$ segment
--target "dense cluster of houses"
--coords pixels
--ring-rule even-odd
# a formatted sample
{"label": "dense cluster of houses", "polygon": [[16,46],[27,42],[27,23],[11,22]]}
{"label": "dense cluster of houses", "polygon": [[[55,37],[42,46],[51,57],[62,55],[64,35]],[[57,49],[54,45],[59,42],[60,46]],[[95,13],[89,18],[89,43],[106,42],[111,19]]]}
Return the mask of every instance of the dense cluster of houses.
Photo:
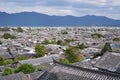
{"label": "dense cluster of houses", "polygon": [[[8,39],[0,38],[1,43],[3,44],[0,44],[0,56],[4,59],[12,59],[12,57],[16,58],[20,56],[27,57],[30,59],[18,61],[15,65],[20,66],[22,64],[27,63],[31,64],[37,67],[41,65],[44,65],[48,67],[44,70],[38,71],[30,74],[26,74],[22,73],[22,72],[6,76],[2,76],[2,74],[5,68],[9,66],[10,67],[12,66],[10,65],[4,66],[0,66],[0,80],[119,80],[120,78],[120,44],[119,40],[118,42],[113,41],[114,38],[119,37],[120,39],[120,28],[84,28],[80,27],[72,28],[59,28],[61,27],[55,28],[34,28],[30,27],[32,28],[23,28],[25,32],[19,33],[11,29],[11,31],[7,32],[0,31],[0,36],[2,36],[6,32],[14,35],[18,38],[14,39]],[[64,51],[70,46],[76,47],[79,44],[84,44],[85,48],[81,50],[81,52],[85,58],[83,61],[75,63],[70,65],[64,64],[59,62],[60,58],[64,55]],[[36,43],[39,43],[43,45],[47,51],[46,55],[44,57],[38,58],[32,58],[36,55],[35,48]],[[100,54],[101,51],[103,47],[106,42],[109,42],[114,52],[106,52],[104,55],[100,56],[94,57],[95,54]],[[66,39],[71,41],[69,43],[64,45],[52,44],[44,44],[45,39],[52,41],[53,37],[56,41],[60,40],[65,43]],[[99,38],[92,37],[91,35],[95,33],[99,33],[103,36]],[[7,50],[8,48],[10,49],[13,55],[13,56],[10,55]]]}

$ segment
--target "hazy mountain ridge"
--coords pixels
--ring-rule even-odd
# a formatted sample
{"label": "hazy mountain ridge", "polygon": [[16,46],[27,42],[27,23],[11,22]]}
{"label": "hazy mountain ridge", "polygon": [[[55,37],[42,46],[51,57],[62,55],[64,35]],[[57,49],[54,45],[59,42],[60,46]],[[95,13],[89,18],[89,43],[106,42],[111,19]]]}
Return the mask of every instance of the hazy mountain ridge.
{"label": "hazy mountain ridge", "polygon": [[87,15],[85,16],[80,17],[68,16],[51,16],[44,14],[33,12],[25,12],[10,14],[4,12],[0,12],[0,26],[120,26],[120,20],[116,20],[108,18],[104,16]]}

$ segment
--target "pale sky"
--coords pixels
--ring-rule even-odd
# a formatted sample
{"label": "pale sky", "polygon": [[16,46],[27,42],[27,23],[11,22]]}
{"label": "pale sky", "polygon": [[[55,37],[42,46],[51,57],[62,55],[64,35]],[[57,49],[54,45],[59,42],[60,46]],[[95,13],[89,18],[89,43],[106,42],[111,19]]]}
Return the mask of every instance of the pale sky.
{"label": "pale sky", "polygon": [[51,15],[66,16],[64,15],[80,16],[91,15],[104,16],[115,19],[120,19],[120,0],[0,0],[0,11],[10,13],[16,13],[26,11],[31,12],[33,11],[46,14]]}

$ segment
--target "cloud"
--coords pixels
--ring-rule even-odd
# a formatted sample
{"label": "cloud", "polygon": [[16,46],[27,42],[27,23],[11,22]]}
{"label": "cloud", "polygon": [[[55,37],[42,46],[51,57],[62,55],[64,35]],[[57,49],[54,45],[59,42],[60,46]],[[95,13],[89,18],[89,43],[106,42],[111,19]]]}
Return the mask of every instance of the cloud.
{"label": "cloud", "polygon": [[111,18],[120,19],[120,16],[117,14],[120,14],[120,1],[118,0],[0,0],[0,11],[4,11],[6,12],[13,13],[25,11],[34,11],[46,14],[53,15],[71,15],[76,16],[91,15],[89,14],[94,15],[99,15],[106,16]]}

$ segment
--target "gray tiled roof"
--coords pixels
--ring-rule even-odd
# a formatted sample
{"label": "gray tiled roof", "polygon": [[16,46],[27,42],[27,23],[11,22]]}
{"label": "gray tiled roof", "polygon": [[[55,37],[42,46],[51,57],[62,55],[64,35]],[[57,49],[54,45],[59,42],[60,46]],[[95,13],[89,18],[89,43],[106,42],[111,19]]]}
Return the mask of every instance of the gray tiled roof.
{"label": "gray tiled roof", "polygon": [[0,72],[3,72],[5,68],[4,66],[0,66]]}
{"label": "gray tiled roof", "polygon": [[19,63],[23,64],[26,63],[33,64],[34,66],[38,66],[42,64],[49,63],[53,62],[53,58],[58,59],[59,59],[59,55],[55,54],[55,55],[48,56],[39,58],[32,59],[19,61]]}
{"label": "gray tiled roof", "polygon": [[[1,57],[5,59],[9,59],[14,58],[9,54],[3,54],[5,55],[0,55]],[[19,55],[14,55],[12,56],[17,57]]]}
{"label": "gray tiled roof", "polygon": [[79,62],[72,64],[75,66],[86,68],[90,69],[94,68],[93,64],[89,61],[81,61],[83,62]]}
{"label": "gray tiled roof", "polygon": [[48,71],[38,79],[41,80],[119,80],[120,79],[119,75],[120,76],[119,74],[110,73],[106,72],[97,71],[83,68],[76,67],[71,65],[67,65],[59,63],[58,63],[49,71]]}
{"label": "gray tiled roof", "polygon": [[27,78],[24,73],[21,72],[19,73],[6,76],[0,76],[0,80],[32,80],[28,78]]}
{"label": "gray tiled roof", "polygon": [[[119,64],[120,66],[120,53],[119,53],[108,52],[104,54],[101,58],[95,65],[96,67],[107,70],[111,71],[116,72],[117,69],[120,68]],[[119,71],[119,73],[120,73],[120,72]]]}
{"label": "gray tiled roof", "polygon": [[38,72],[31,73],[30,76],[32,80],[36,80],[45,72],[43,71],[36,71]]}

